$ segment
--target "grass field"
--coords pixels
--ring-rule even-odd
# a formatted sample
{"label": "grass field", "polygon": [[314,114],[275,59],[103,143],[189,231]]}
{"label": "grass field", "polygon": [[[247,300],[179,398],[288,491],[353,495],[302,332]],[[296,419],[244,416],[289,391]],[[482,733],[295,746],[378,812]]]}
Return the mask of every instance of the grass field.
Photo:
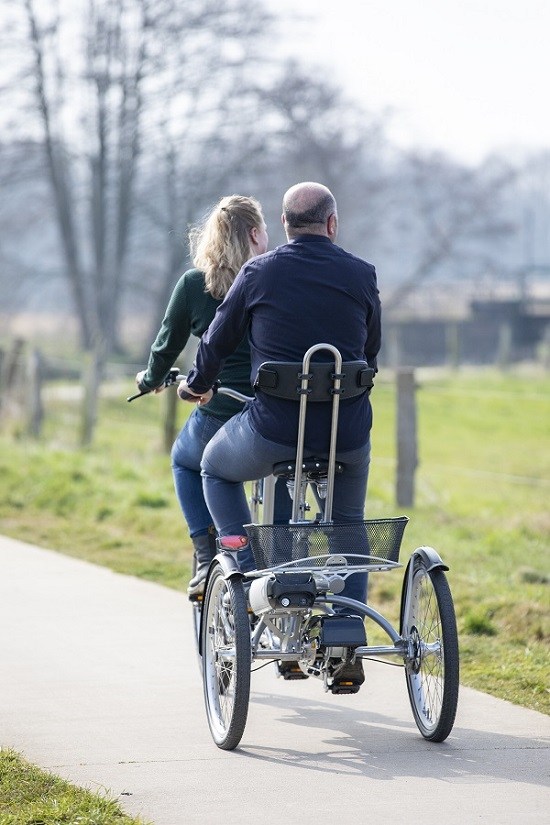
{"label": "grass field", "polygon": [[27,762],[11,750],[0,750],[0,825],[92,825],[147,825],[143,819],[128,816],[123,813],[116,801],[107,796],[89,792],[71,785],[53,774],[41,770]]}
{"label": "grass field", "polygon": [[[450,567],[449,580],[457,609],[461,651],[461,682],[530,708],[550,714],[550,516],[547,504],[550,493],[550,376],[534,372],[463,371],[451,374],[418,373],[419,463],[416,481],[416,504],[406,513],[410,518],[403,545],[403,561],[418,544],[432,544]],[[78,401],[49,400],[44,432],[39,442],[18,437],[16,426],[0,437],[0,532],[182,590],[190,575],[191,545],[173,493],[169,459],[160,449],[163,396],[150,396],[128,406],[124,398],[132,389],[130,382],[117,396],[102,400],[96,442],[87,450],[78,449]],[[395,449],[395,393],[391,376],[379,378],[372,397],[375,414],[372,464],[366,515],[376,517],[400,514],[394,503]],[[395,571],[371,576],[370,602],[397,623],[402,574]],[[180,405],[182,419],[188,408]],[[368,631],[373,640],[377,630]]]}

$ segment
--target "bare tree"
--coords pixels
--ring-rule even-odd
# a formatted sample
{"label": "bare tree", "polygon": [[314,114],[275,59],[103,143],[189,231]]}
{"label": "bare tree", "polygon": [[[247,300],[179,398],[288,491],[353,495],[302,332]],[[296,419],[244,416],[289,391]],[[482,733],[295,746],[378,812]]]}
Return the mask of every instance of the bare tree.
{"label": "bare tree", "polygon": [[387,216],[391,234],[388,242],[399,249],[399,264],[405,274],[383,304],[388,311],[399,307],[411,294],[444,269],[458,271],[462,278],[474,268],[476,273],[499,265],[499,245],[515,229],[506,212],[504,198],[508,188],[515,177],[515,171],[509,164],[501,163],[474,168],[464,167],[439,154],[407,153],[397,166],[392,177],[396,190],[393,208],[389,208]]}
{"label": "bare tree", "polygon": [[12,1],[12,44],[18,39],[16,69],[22,95],[27,92],[26,121],[19,121],[19,136],[27,130],[43,141],[65,271],[80,326],[82,342],[87,349],[100,340],[105,353],[116,346],[122,295],[124,291],[138,183],[144,163],[163,136],[184,141],[186,130],[207,133],[216,128],[217,118],[208,118],[208,107],[214,113],[221,89],[228,89],[227,77],[236,78],[254,52],[253,44],[267,16],[249,0],[187,0],[186,4],[168,0],[58,0],[45,5],[35,0]]}
{"label": "bare tree", "polygon": [[[157,280],[152,298],[155,304],[149,341],[156,331],[175,281],[182,271],[187,252],[186,228],[202,215],[221,195],[236,191],[257,196],[264,205],[270,233],[276,243],[283,189],[300,180],[311,178],[323,180],[338,194],[345,232],[352,236],[356,194],[351,183],[369,177],[375,181],[374,165],[367,162],[380,135],[380,125],[372,118],[367,118],[347,102],[338,88],[310,77],[305,70],[291,62],[276,72],[267,70],[259,77],[239,65],[239,94],[234,97],[222,82],[206,101],[194,100],[196,113],[183,122],[216,124],[207,132],[191,128],[185,135],[169,130],[172,118],[166,124],[156,150],[155,176],[162,181],[163,197],[151,200],[151,176],[144,182],[150,197],[141,194],[142,208],[166,238],[163,274]],[[377,189],[373,182],[369,187],[370,203],[374,206]]]}
{"label": "bare tree", "polygon": [[330,82],[312,76],[310,70],[290,60],[275,79],[254,87],[264,128],[257,141],[259,165],[256,173],[266,189],[270,182],[269,199],[278,207],[273,218],[279,218],[281,197],[285,189],[298,181],[312,179],[321,181],[336,194],[341,218],[340,241],[360,254],[368,254],[368,241],[376,232],[378,221],[382,219],[382,204],[388,184],[383,164],[384,150],[387,143],[384,118],[365,111],[355,102],[348,100],[339,87]]}

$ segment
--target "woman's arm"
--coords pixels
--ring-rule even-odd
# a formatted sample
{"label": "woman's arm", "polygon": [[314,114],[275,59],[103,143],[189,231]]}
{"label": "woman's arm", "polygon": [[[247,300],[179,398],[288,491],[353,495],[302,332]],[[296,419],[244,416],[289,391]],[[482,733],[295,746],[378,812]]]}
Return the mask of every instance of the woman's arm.
{"label": "woman's arm", "polygon": [[190,310],[186,286],[186,277],[184,274],[176,285],[169,302],[161,326],[150,351],[147,369],[137,374],[136,381],[140,389],[154,389],[163,387],[163,383],[171,368],[187,344],[191,331],[191,321]]}

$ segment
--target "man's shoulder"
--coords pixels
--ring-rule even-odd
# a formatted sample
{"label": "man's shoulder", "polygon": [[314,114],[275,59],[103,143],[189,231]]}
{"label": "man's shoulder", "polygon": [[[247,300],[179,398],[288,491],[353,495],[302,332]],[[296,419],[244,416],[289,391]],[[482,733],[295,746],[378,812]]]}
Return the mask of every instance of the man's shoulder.
{"label": "man's shoulder", "polygon": [[[291,242],[280,245],[271,250],[248,261],[243,268],[244,272],[250,274],[279,264],[284,264],[285,259],[294,259],[299,260],[307,251],[307,247]],[[327,251],[339,262],[345,261],[355,269],[359,268],[375,275],[375,268],[373,264],[333,243],[327,243],[324,247],[324,255]]]}
{"label": "man's shoulder", "polygon": [[279,245],[268,251],[251,259],[250,263],[259,263],[268,262],[275,259],[282,254],[286,253],[292,249],[292,244],[288,243],[283,244]]}
{"label": "man's shoulder", "polygon": [[245,276],[264,269],[272,264],[277,262],[277,260],[280,256],[283,247],[279,246],[260,255],[254,257],[245,263],[241,271]]}
{"label": "man's shoulder", "polygon": [[363,258],[355,254],[350,252],[335,244],[334,245],[334,249],[336,254],[340,255],[356,265],[367,268],[370,270],[374,271],[375,269],[374,265]]}

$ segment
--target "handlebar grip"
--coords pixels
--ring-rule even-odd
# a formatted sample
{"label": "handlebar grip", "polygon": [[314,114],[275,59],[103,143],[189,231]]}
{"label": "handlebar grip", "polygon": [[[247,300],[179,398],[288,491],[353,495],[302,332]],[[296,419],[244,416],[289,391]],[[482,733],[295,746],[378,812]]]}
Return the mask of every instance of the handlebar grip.
{"label": "handlebar grip", "polygon": [[183,400],[187,400],[191,401],[196,400],[197,402],[200,397],[195,394],[190,393],[180,389],[178,389],[178,397]]}
{"label": "handlebar grip", "polygon": [[[185,376],[181,375],[177,367],[172,367],[164,382],[164,387],[168,387],[173,385],[178,381],[185,380]],[[127,396],[127,403],[145,395],[149,394],[155,390],[152,389],[143,389],[137,393],[128,397]],[[178,390],[179,397],[183,400],[191,400],[196,399],[200,397],[187,392]],[[214,394],[217,392],[220,386],[220,382],[218,379],[211,388]]]}
{"label": "handlebar grip", "polygon": [[[170,370],[163,383],[163,387],[168,387],[176,383],[181,376],[180,376],[178,367],[172,367]],[[136,399],[152,392],[152,389],[142,389],[137,393],[127,398],[127,401],[130,402]]]}
{"label": "handlebar grip", "polygon": [[[194,399],[198,399],[200,396],[185,391],[178,388],[177,392],[180,399],[193,401]],[[218,379],[211,387],[213,394],[217,393],[220,387],[220,382]]]}

